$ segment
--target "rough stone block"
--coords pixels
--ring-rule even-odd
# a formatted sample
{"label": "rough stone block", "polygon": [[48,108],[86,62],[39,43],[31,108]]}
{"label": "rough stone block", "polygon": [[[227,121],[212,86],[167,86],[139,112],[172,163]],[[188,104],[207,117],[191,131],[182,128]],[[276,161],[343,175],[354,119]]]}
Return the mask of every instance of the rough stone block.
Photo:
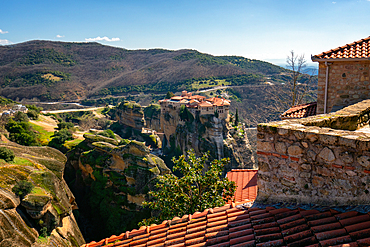
{"label": "rough stone block", "polygon": [[326,176],[332,176],[335,174],[332,171],[325,167],[318,166],[317,168],[316,166],[316,171],[319,175]]}
{"label": "rough stone block", "polygon": [[328,162],[332,162],[336,159],[334,154],[332,150],[327,147],[325,147],[319,154],[318,156]]}
{"label": "rough stone block", "polygon": [[293,146],[288,147],[288,154],[291,156],[301,156],[303,152],[303,149],[300,147],[296,145],[291,145]]}
{"label": "rough stone block", "polygon": [[313,133],[307,133],[306,138],[311,142],[316,142],[314,141],[318,140],[318,135]]}
{"label": "rough stone block", "polygon": [[357,158],[357,162],[366,169],[369,169],[370,167],[370,157],[368,156],[361,156]]}
{"label": "rough stone block", "polygon": [[311,177],[311,173],[305,172],[301,172],[299,176],[302,178],[310,178]]}
{"label": "rough stone block", "polygon": [[335,144],[338,140],[338,137],[336,136],[325,134],[321,134],[323,135],[319,135],[319,139],[322,143],[331,145]]}
{"label": "rough stone block", "polygon": [[345,151],[339,154],[339,159],[343,162],[348,164],[353,162],[354,161],[353,154],[351,152]]}
{"label": "rough stone block", "polygon": [[313,176],[312,183],[315,187],[321,187],[324,183],[324,178],[323,178],[319,176]]}
{"label": "rough stone block", "polygon": [[312,168],[313,167],[309,164],[302,164],[301,167],[303,170],[311,170]]}
{"label": "rough stone block", "polygon": [[286,144],[283,142],[276,142],[275,145],[276,152],[280,154],[286,154],[287,150]]}
{"label": "rough stone block", "polygon": [[273,145],[271,142],[261,141],[257,141],[257,150],[267,152],[275,152],[275,148],[274,150]]}

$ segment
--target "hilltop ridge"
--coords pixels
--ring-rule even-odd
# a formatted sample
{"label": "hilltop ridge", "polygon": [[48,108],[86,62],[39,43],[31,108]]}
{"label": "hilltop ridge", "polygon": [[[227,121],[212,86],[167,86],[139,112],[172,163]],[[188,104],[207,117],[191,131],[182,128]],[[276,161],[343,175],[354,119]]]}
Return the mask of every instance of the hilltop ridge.
{"label": "hilltop ridge", "polygon": [[184,89],[190,85],[189,81],[200,78],[225,78],[237,85],[260,83],[267,78],[279,80],[279,75],[286,70],[278,66],[265,62],[236,56],[214,56],[189,49],[173,50],[158,49],[140,50],[131,50],[103,45],[98,43],[80,43],[34,40],[18,44],[0,47],[0,94],[12,99],[37,99],[42,101],[61,100],[76,100],[94,97],[142,92],[149,93],[162,93],[170,90],[177,91]]}

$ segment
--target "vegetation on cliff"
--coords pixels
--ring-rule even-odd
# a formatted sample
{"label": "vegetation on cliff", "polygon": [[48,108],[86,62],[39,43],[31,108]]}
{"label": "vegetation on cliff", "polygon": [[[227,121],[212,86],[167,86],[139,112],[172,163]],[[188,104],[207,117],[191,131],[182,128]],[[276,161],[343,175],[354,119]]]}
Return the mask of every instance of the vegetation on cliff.
{"label": "vegetation on cliff", "polygon": [[[82,227],[84,236],[88,241],[97,240],[114,234],[117,235],[127,230],[137,228],[137,224],[145,218],[150,217],[150,211],[142,209],[141,202],[144,201],[148,191],[154,186],[153,181],[158,175],[163,174],[170,173],[170,171],[161,159],[154,155],[150,154],[149,149],[143,143],[132,140],[123,139],[112,132],[108,130],[95,133],[88,133],[84,134],[85,140],[68,153],[69,158],[67,165],[66,178],[72,190],[75,194],[80,208],[79,213],[79,223]],[[88,223],[90,227],[85,229],[84,225]]]}
{"label": "vegetation on cliff", "polygon": [[[12,151],[15,157],[12,161],[0,160],[0,196],[3,203],[0,207],[3,213],[0,217],[0,236],[0,245],[9,246],[37,246],[36,242],[43,241],[46,244],[51,244],[51,241],[60,245],[71,246],[79,246],[85,242],[72,215],[72,207],[75,206],[74,201],[74,197],[62,177],[66,157],[58,151],[49,147],[30,147],[23,146],[10,142],[3,137],[0,143],[1,150],[5,148]],[[59,234],[64,231],[63,237]]]}
{"label": "vegetation on cliff", "polygon": [[150,201],[144,202],[144,205],[160,213],[157,215],[159,216],[144,220],[141,224],[160,223],[164,220],[168,220],[176,217],[181,217],[186,214],[192,214],[196,212],[200,212],[206,209],[221,206],[231,200],[234,195],[236,187],[235,182],[231,182],[226,178],[222,178],[223,167],[229,162],[229,159],[213,160],[208,166],[205,173],[204,169],[207,165],[209,157],[207,153],[197,159],[193,150],[187,151],[187,156],[182,155],[177,159],[173,159],[174,164],[173,171],[179,170],[182,176],[178,177],[172,174],[168,174],[157,177],[158,181],[156,185],[156,190],[150,191],[149,194],[152,197]]}

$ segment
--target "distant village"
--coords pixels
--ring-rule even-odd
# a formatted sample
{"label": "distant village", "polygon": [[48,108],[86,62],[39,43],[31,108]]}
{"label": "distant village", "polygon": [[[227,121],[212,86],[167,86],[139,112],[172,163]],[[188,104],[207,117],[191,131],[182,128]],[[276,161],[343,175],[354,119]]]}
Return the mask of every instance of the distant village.
{"label": "distant village", "polygon": [[15,113],[20,112],[27,113],[28,110],[27,107],[21,104],[17,104],[15,105],[10,109],[4,111],[0,113],[0,116],[13,116]]}

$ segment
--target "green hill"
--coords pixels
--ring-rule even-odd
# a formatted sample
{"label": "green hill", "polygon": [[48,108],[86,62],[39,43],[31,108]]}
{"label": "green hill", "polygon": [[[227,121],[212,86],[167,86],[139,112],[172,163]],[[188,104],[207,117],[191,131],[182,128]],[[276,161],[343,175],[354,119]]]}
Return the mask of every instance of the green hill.
{"label": "green hill", "polygon": [[92,97],[99,97],[107,95],[124,95],[129,93],[133,94],[139,92],[164,93],[169,90],[176,91],[186,89],[191,90],[200,87],[192,84],[201,81],[212,81],[213,85],[204,84],[210,86],[216,86],[215,81],[221,85],[234,85],[257,84],[263,82],[268,78],[273,81],[287,70],[269,63],[236,56],[213,56],[193,50],[179,50],[175,51],[161,49],[139,50],[130,50],[102,45],[98,43],[75,43],[44,41],[35,41],[0,47],[0,94],[11,99],[30,99],[37,98],[43,101],[68,100],[86,99]]}

